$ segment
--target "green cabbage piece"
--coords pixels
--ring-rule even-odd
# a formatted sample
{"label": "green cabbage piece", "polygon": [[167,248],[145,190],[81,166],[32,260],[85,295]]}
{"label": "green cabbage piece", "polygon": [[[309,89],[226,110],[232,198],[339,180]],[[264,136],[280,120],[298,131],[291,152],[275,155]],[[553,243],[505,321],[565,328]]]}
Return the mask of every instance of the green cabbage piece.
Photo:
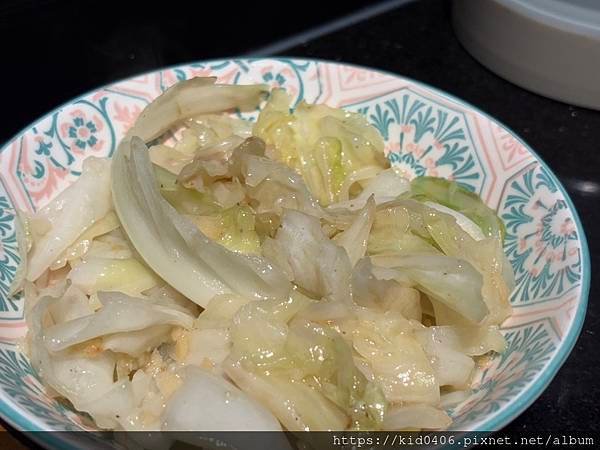
{"label": "green cabbage piece", "polygon": [[243,205],[239,206],[235,206],[212,215],[188,216],[189,219],[196,224],[205,235],[219,243],[228,249],[240,253],[257,255],[261,253],[261,245],[260,240],[255,228],[256,221],[254,211],[248,206]]}
{"label": "green cabbage piece", "polygon": [[487,237],[498,237],[503,241],[505,234],[505,225],[493,210],[487,206],[478,195],[460,186],[458,183],[442,178],[423,176],[415,178],[411,182],[411,193],[418,199],[430,200],[459,212],[466,216],[478,225]]}
{"label": "green cabbage piece", "polygon": [[247,254],[260,254],[260,240],[255,230],[255,213],[249,206],[243,205],[236,206],[226,209],[221,208],[214,199],[210,192],[201,192],[183,187],[177,180],[177,176],[154,164],[154,170],[162,196],[180,213],[185,215],[200,228],[202,232],[210,238],[216,241],[230,250]]}
{"label": "green cabbage piece", "polygon": [[424,225],[423,215],[429,210],[418,202],[411,200],[398,200],[384,205],[376,212],[374,221],[368,241],[368,255],[389,254],[442,254]]}
{"label": "green cabbage piece", "polygon": [[177,122],[204,114],[212,114],[234,109],[247,110],[252,110],[258,106],[267,91],[267,85],[237,85],[215,84],[216,78],[212,77],[196,77],[191,79],[177,83],[169,88],[145,107],[133,126],[127,133],[127,137],[137,136],[147,143],[161,136]]}
{"label": "green cabbage piece", "polygon": [[277,232],[275,239],[267,239],[263,245],[263,254],[280,267],[296,285],[315,298],[326,298],[343,303],[351,302],[351,293],[349,289],[349,283],[352,266],[346,250],[332,242],[323,232],[318,218],[295,210],[286,210],[282,220],[281,226]]}
{"label": "green cabbage piece", "polygon": [[[40,233],[32,232],[33,243],[27,259],[27,267],[26,280],[35,281],[86,231],[108,214],[112,207],[110,191],[111,179],[111,162],[107,159],[89,157],[84,161],[81,175],[75,182],[62,192],[48,204],[34,213],[29,221],[33,228],[39,228]],[[26,244],[22,238],[20,244]],[[24,248],[21,253],[26,253]],[[32,226],[37,223],[37,227]]]}
{"label": "green cabbage piece", "polygon": [[330,328],[307,321],[298,321],[291,326],[284,349],[288,359],[288,377],[311,385],[348,415],[351,420],[350,429],[367,430],[379,429],[387,408],[387,402],[383,393],[379,386],[367,380],[354,363],[352,349],[339,333]]}
{"label": "green cabbage piece", "polygon": [[514,275],[512,269],[505,255],[499,238],[489,238],[478,241],[475,240],[458,225],[454,219],[447,215],[439,214],[431,214],[426,217],[426,223],[432,237],[445,254],[469,262],[482,276],[482,296],[490,313],[486,319],[486,325],[496,325],[502,323],[511,313],[511,309],[509,297],[514,285]]}
{"label": "green cabbage piece", "polygon": [[403,282],[405,276],[414,283],[420,291],[426,294],[431,298],[442,303],[468,320],[473,323],[479,323],[485,319],[489,312],[488,306],[482,297],[483,276],[467,261],[454,257],[443,255],[415,255],[411,256],[381,255],[372,257],[373,265],[394,269],[399,276],[398,281]]}
{"label": "green cabbage piece", "polygon": [[284,375],[249,371],[243,367],[240,362],[229,359],[225,361],[225,372],[235,383],[245,393],[267,407],[288,431],[334,431],[345,430],[348,424],[348,417],[335,405],[313,388],[303,383],[292,382]]}
{"label": "green cabbage piece", "polygon": [[257,299],[286,297],[291,286],[283,273],[263,258],[232,252],[208,238],[187,218],[176,211],[161,195],[145,144],[137,137],[122,140],[115,154],[112,164],[112,190],[115,209],[123,228],[134,247],[147,264],[170,285],[203,308],[214,295],[234,292]]}
{"label": "green cabbage piece", "polygon": [[[233,344],[232,359],[240,362],[240,368],[265,380],[278,380],[272,384],[285,391],[296,385],[306,385],[322,398],[319,403],[326,404],[326,398],[350,419],[352,429],[363,430],[379,429],[388,407],[383,393],[377,385],[367,380],[354,363],[352,349],[339,333],[332,328],[297,317],[298,313],[314,302],[302,295],[294,294],[286,301],[270,300],[250,303],[242,307],[234,317],[232,331]],[[317,413],[307,409],[299,414],[304,417]],[[294,408],[303,408],[300,402]]]}
{"label": "green cabbage piece", "polygon": [[161,195],[181,214],[196,215],[202,215],[213,214],[219,212],[221,208],[209,192],[202,193],[194,189],[190,189],[186,188],[177,182],[177,176],[157,165],[153,165],[154,173],[157,179]]}
{"label": "green cabbage piece", "polygon": [[383,152],[384,143],[376,129],[368,123],[362,115],[323,105],[310,105],[305,102],[300,103],[294,111],[290,111],[290,97],[282,90],[273,90],[269,101],[259,116],[253,130],[254,135],[263,139],[270,148],[273,157],[298,171],[303,177],[310,190],[323,205],[348,200],[351,186],[347,186],[344,182],[357,171],[370,167],[376,168],[375,173],[390,166]]}
{"label": "green cabbage piece", "polygon": [[388,403],[381,388],[376,384],[367,380],[354,364],[352,350],[348,344],[338,335],[333,338],[333,351],[330,359],[325,359],[325,364],[329,363],[332,367],[325,372],[330,376],[322,376],[320,382],[322,383],[324,395],[345,411],[349,412],[351,419],[351,429],[358,430],[367,430],[380,429],[388,407]]}

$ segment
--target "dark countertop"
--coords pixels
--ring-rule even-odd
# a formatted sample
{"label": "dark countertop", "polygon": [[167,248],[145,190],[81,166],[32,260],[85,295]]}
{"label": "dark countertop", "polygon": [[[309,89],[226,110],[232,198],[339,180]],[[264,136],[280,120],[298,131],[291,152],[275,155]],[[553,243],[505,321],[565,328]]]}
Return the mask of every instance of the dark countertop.
{"label": "dark countertop", "polygon": [[[371,2],[347,1],[341,5],[316,8],[317,2],[306,2],[303,11],[293,11],[294,21],[274,20],[247,3],[241,14],[230,15],[223,6],[215,12],[199,7],[184,6],[186,13],[170,13],[166,6],[157,11],[139,2],[97,2],[6,0],[0,6],[0,39],[3,43],[4,70],[0,72],[5,101],[12,113],[4,114],[0,141],[6,140],[37,117],[72,97],[100,85],[141,72],[173,64],[245,53],[353,11]],[[542,156],[566,187],[578,210],[587,234],[593,268],[600,264],[600,113],[547,99],[524,90],[498,77],[479,64],[461,46],[452,31],[449,0],[424,0],[403,5],[335,32],[312,38],[307,42],[288,49],[281,43],[281,54],[349,62],[394,72],[438,87],[477,106],[513,129]],[[552,383],[531,407],[507,427],[507,431],[538,431],[573,434],[597,431],[600,414],[600,353],[597,349],[600,320],[600,283],[592,282],[587,315],[581,335],[573,351]],[[23,92],[27,93],[30,103],[22,103]]]}

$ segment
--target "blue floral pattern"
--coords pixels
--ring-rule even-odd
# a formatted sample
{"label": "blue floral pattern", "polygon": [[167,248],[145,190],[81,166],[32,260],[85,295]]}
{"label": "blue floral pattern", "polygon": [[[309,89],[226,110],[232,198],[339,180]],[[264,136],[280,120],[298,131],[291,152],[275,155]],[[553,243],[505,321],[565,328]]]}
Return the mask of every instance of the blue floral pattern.
{"label": "blue floral pattern", "polygon": [[75,141],[76,146],[83,150],[87,147],[94,147],[98,142],[98,140],[94,134],[98,131],[96,126],[93,121],[89,120],[87,122],[81,117],[75,117],[73,120],[73,125],[68,128],[68,136]]}
{"label": "blue floral pattern", "polygon": [[112,155],[117,141],[116,132],[108,112],[108,96],[92,96],[77,100],[67,107],[58,110],[44,118],[22,136],[15,166],[13,170],[20,185],[20,190],[27,196],[28,208],[35,209],[38,203],[48,200],[67,181],[79,176],[83,159],[88,156],[98,156],[103,157]]}
{"label": "blue floral pattern", "polygon": [[512,296],[513,304],[525,304],[533,301],[538,302],[554,298],[579,285],[581,278],[581,257],[577,232],[574,220],[565,200],[557,193],[557,186],[544,168],[537,163],[509,181],[500,212],[507,228],[505,250],[514,269],[517,287]]}
{"label": "blue floral pattern", "polygon": [[454,420],[452,425],[453,429],[461,430],[472,427],[471,423],[478,421],[482,418],[495,413],[515,399],[519,393],[531,383],[539,372],[542,371],[556,349],[554,342],[557,338],[546,320],[511,329],[507,329],[505,334],[508,344],[506,351],[493,359],[483,370],[479,375],[479,384],[474,388],[470,399],[455,410],[451,410]]}
{"label": "blue floral pattern", "polygon": [[391,162],[410,177],[426,175],[447,177],[455,180],[470,190],[478,192],[483,191],[486,175],[476,150],[470,130],[463,112],[451,108],[433,99],[413,91],[409,87],[402,90],[347,106],[366,116],[371,123],[379,130],[387,143],[388,156]]}
{"label": "blue floral pattern", "polygon": [[33,415],[42,420],[49,429],[60,431],[79,431],[85,429],[74,421],[75,413],[54,400],[49,398],[31,365],[24,355],[6,346],[0,346],[0,388],[10,397],[12,401],[20,405]]}
{"label": "blue floral pattern", "polygon": [[20,259],[16,237],[16,233],[14,225],[14,211],[7,196],[0,193],[0,314],[4,314],[8,317],[14,318],[15,314],[19,315],[19,307],[21,303],[20,298],[14,298],[9,296],[10,285],[15,275]]}

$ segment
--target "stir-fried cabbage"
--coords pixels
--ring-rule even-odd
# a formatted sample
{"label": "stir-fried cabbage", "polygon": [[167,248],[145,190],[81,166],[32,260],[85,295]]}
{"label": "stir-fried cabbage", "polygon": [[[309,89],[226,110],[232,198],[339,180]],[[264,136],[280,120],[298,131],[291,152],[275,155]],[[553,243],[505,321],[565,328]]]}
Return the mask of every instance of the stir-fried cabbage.
{"label": "stir-fried cabbage", "polygon": [[14,217],[15,237],[20,253],[20,259],[10,286],[9,295],[14,296],[23,289],[26,278],[28,263],[28,253],[31,249],[32,243],[32,239],[29,224],[29,220],[23,212],[17,210]]}
{"label": "stir-fried cabbage", "polygon": [[291,431],[321,431],[345,429],[349,423],[348,418],[332,403],[312,388],[304,384],[291,382],[287,379],[273,375],[268,377],[252,372],[247,371],[240,367],[240,363],[228,362],[225,367],[226,373],[240,388],[257,401],[266,406],[285,428]]}
{"label": "stir-fried cabbage", "polygon": [[429,215],[426,219],[427,228],[438,246],[448,255],[459,258],[475,267],[482,275],[482,297],[490,313],[486,323],[493,324],[499,324],[510,315],[511,308],[509,301],[509,296],[513,279],[512,270],[507,271],[505,266],[507,261],[502,250],[501,240],[493,238],[476,241],[467,233],[462,230],[455,222],[445,217],[437,215]]}
{"label": "stir-fried cabbage", "polygon": [[362,115],[322,105],[310,105],[304,102],[300,103],[293,112],[290,112],[290,99],[284,90],[274,90],[269,101],[260,114],[254,129],[254,134],[263,139],[271,148],[271,153],[276,159],[297,170],[302,176],[310,190],[324,206],[339,201],[348,200],[352,186],[344,182],[359,170],[372,169],[370,178],[389,165],[383,153],[383,142],[381,137],[373,126],[369,125]]}
{"label": "stir-fried cabbage", "polygon": [[382,314],[370,314],[366,317],[360,317],[352,321],[342,324],[343,329],[347,330],[346,334],[351,336],[353,346],[358,354],[368,365],[370,374],[375,382],[380,385],[389,403],[412,402],[431,404],[436,405],[439,401],[439,385],[429,360],[422,347],[410,332],[408,321],[395,313],[384,313]]}
{"label": "stir-fried cabbage", "polygon": [[258,298],[266,298],[286,295],[288,284],[278,270],[259,257],[252,258],[235,255],[209,239],[190,221],[181,215],[160,195],[145,145],[136,137],[130,141],[126,139],[120,146],[114,158],[113,196],[117,213],[129,237],[146,262],[164,279],[189,298],[202,306],[215,295],[235,291]]}
{"label": "stir-fried cabbage", "polygon": [[351,282],[351,288],[354,302],[358,305],[377,311],[392,311],[399,312],[403,318],[420,321],[423,313],[421,305],[421,296],[418,290],[408,286],[411,282],[407,277],[406,281],[400,277],[400,283],[397,279],[398,275],[395,271],[373,266],[370,258],[366,257],[360,260],[354,269]]}
{"label": "stir-fried cabbage", "polygon": [[[258,107],[266,87],[218,85],[213,78],[198,78],[176,84],[148,106],[120,144],[112,160],[87,158],[78,181],[33,215],[21,214],[16,229],[22,260],[11,290],[24,290],[28,351],[34,368],[52,394],[66,399],[76,410],[90,414],[99,428],[131,431],[236,430],[403,430],[447,428],[452,420],[444,410],[467,400],[479,357],[506,349],[500,326],[510,312],[509,296],[514,286],[513,270],[502,250],[503,223],[478,196],[447,180],[428,177],[405,180],[384,158],[382,138],[363,116],[324,105],[300,104],[292,111],[287,93],[275,89],[254,123],[221,113]],[[150,449],[169,446],[170,439],[143,439]],[[188,444],[204,444],[190,434]]]}
{"label": "stir-fried cabbage", "polygon": [[276,431],[281,430],[279,423],[261,404],[253,400],[244,394],[234,385],[223,378],[197,368],[189,367],[186,372],[185,380],[181,387],[175,392],[162,416],[162,429],[166,431],[187,431],[191,430],[206,431]]}
{"label": "stir-fried cabbage", "polygon": [[257,106],[266,90],[264,85],[234,86],[229,85],[215,84],[216,78],[195,78],[183,83],[178,83],[167,90],[144,109],[135,124],[128,132],[128,136],[137,136],[146,142],[153,140],[161,135],[177,122],[201,114],[217,113],[237,108],[244,110],[253,108]]}
{"label": "stir-fried cabbage", "polygon": [[347,252],[324,235],[317,218],[297,211],[289,210],[284,214],[281,227],[277,233],[275,239],[268,239],[263,248],[263,252],[281,267],[284,271],[295,284],[317,299],[328,298],[343,302],[350,300],[349,283],[351,271],[351,263]]}
{"label": "stir-fried cabbage", "polygon": [[286,209],[295,209],[314,216],[322,216],[323,214],[319,206],[307,188],[302,178],[292,170],[267,158],[254,155],[244,155],[242,162],[242,171],[247,188],[247,194],[256,204],[257,213],[275,213],[279,215]]}
{"label": "stir-fried cabbage", "polygon": [[463,214],[478,225],[486,236],[503,239],[505,232],[505,228],[503,223],[492,209],[485,205],[480,197],[462,187],[457,183],[446,179],[431,177],[417,177],[411,183],[411,190],[414,195],[430,200],[430,201],[450,208]]}
{"label": "stir-fried cabbage", "polygon": [[39,278],[60,256],[67,249],[88,229],[109,213],[112,207],[110,188],[110,161],[92,157],[85,160],[81,176],[70,186],[49,204],[35,213],[30,219],[38,230],[43,229],[41,235],[34,234],[33,246],[28,256],[27,279],[33,281]]}
{"label": "stir-fried cabbage", "polygon": [[396,172],[394,167],[382,171],[372,178],[370,177],[364,188],[359,195],[354,198],[344,201],[329,205],[330,209],[341,208],[345,208],[353,211],[363,207],[371,196],[372,196],[377,204],[380,204],[395,200],[399,196],[409,191],[410,187],[409,181]]}
{"label": "stir-fried cabbage", "polygon": [[372,255],[383,254],[403,255],[422,254],[441,254],[434,242],[429,235],[425,226],[423,216],[427,211],[415,202],[405,201],[395,201],[383,205],[376,211],[373,225],[368,242],[368,253]]}
{"label": "stir-fried cabbage", "polygon": [[213,215],[188,215],[187,217],[208,237],[214,240],[232,251],[257,255],[261,253],[259,236],[256,231],[256,218],[254,212],[247,206],[237,206],[237,205]]}
{"label": "stir-fried cabbage", "polygon": [[471,322],[478,323],[484,320],[489,312],[482,296],[482,276],[468,262],[452,257],[440,255],[416,255],[414,256],[377,256],[372,258],[375,264],[394,269],[400,276],[404,276],[413,282],[420,290],[431,298],[445,305],[460,314]]}
{"label": "stir-fried cabbage", "polygon": [[103,307],[95,313],[55,325],[46,329],[44,333],[44,339],[49,350],[54,352],[63,350],[76,344],[82,343],[101,336],[145,329],[158,325],[176,325],[188,328],[192,327],[193,317],[172,302],[168,303],[161,299],[131,297],[121,293],[113,292],[101,292],[98,297]]}
{"label": "stir-fried cabbage", "polygon": [[160,283],[160,279],[149,269],[142,263],[133,258],[119,259],[96,257],[90,257],[84,259],[72,268],[67,277],[73,285],[82,289],[87,295],[91,295],[96,292],[109,291],[118,291],[135,295],[139,294],[155,286]]}
{"label": "stir-fried cabbage", "polygon": [[[111,352],[103,352],[91,355],[84,350],[65,351],[56,353],[51,353],[46,345],[44,324],[47,317],[48,306],[54,299],[48,296],[40,299],[30,312],[31,358],[32,365],[37,372],[52,389],[69,400],[78,410],[86,412],[92,415],[101,428],[113,428],[119,425],[115,418],[129,410],[131,406],[128,379],[121,382],[115,382],[113,378],[116,361],[116,355]],[[110,402],[105,401],[107,396],[111,396]]]}
{"label": "stir-fried cabbage", "polygon": [[[246,311],[245,316],[246,325],[236,325],[238,331],[234,338],[233,353],[226,364],[226,373],[247,393],[264,402],[269,395],[273,401],[266,403],[273,413],[289,430],[334,430],[350,426],[355,429],[377,429],[383,418],[388,404],[379,387],[366,379],[353,363],[352,350],[337,332],[301,319],[288,325],[284,321],[272,318],[249,322]],[[291,401],[294,406],[292,410],[284,408]]]}
{"label": "stir-fried cabbage", "polygon": [[112,210],[105,216],[96,222],[79,237],[76,242],[66,249],[63,253],[50,267],[51,270],[56,270],[65,266],[67,262],[71,263],[79,258],[81,258],[89,252],[93,243],[94,238],[102,236],[116,229],[120,226],[116,215]]}
{"label": "stir-fried cabbage", "polygon": [[446,413],[429,405],[421,404],[402,406],[390,411],[385,420],[383,425],[386,430],[401,430],[430,429],[446,429],[451,423],[451,419]]}
{"label": "stir-fried cabbage", "polygon": [[345,249],[353,266],[366,254],[368,240],[374,220],[375,207],[374,200],[370,198],[349,228],[336,235],[332,240]]}

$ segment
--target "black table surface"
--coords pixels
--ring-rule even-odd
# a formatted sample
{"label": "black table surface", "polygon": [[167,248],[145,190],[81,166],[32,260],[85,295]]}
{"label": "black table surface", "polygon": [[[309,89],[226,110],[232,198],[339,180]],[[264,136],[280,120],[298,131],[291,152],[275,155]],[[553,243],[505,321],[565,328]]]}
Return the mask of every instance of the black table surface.
{"label": "black table surface", "polygon": [[[0,74],[5,110],[0,128],[0,141],[5,141],[33,120],[67,100],[90,89],[130,75],[174,64],[218,57],[248,54],[266,56],[259,49],[276,41],[279,54],[347,62],[390,71],[419,80],[444,90],[477,106],[513,129],[541,155],[565,186],[576,206],[587,234],[593,267],[600,266],[600,113],[548,99],[522,89],[500,78],[482,66],[465,51],[452,32],[449,0],[396,1],[387,11],[368,17],[382,2],[346,1],[335,5],[305,1],[302,8],[294,8],[287,3],[245,3],[234,15],[224,3],[207,8],[203,2],[178,2],[175,10],[164,2],[159,7],[140,2],[94,1],[4,0],[0,5],[0,37],[3,69]],[[600,414],[600,352],[597,347],[600,322],[600,283],[592,281],[587,314],[583,329],[574,349],[557,375],[538,400],[508,426],[507,432],[533,431],[583,433],[598,430]],[[326,27],[308,35],[306,43],[283,38],[338,19],[338,30],[328,33]],[[339,18],[358,10],[350,25],[339,29]]]}

